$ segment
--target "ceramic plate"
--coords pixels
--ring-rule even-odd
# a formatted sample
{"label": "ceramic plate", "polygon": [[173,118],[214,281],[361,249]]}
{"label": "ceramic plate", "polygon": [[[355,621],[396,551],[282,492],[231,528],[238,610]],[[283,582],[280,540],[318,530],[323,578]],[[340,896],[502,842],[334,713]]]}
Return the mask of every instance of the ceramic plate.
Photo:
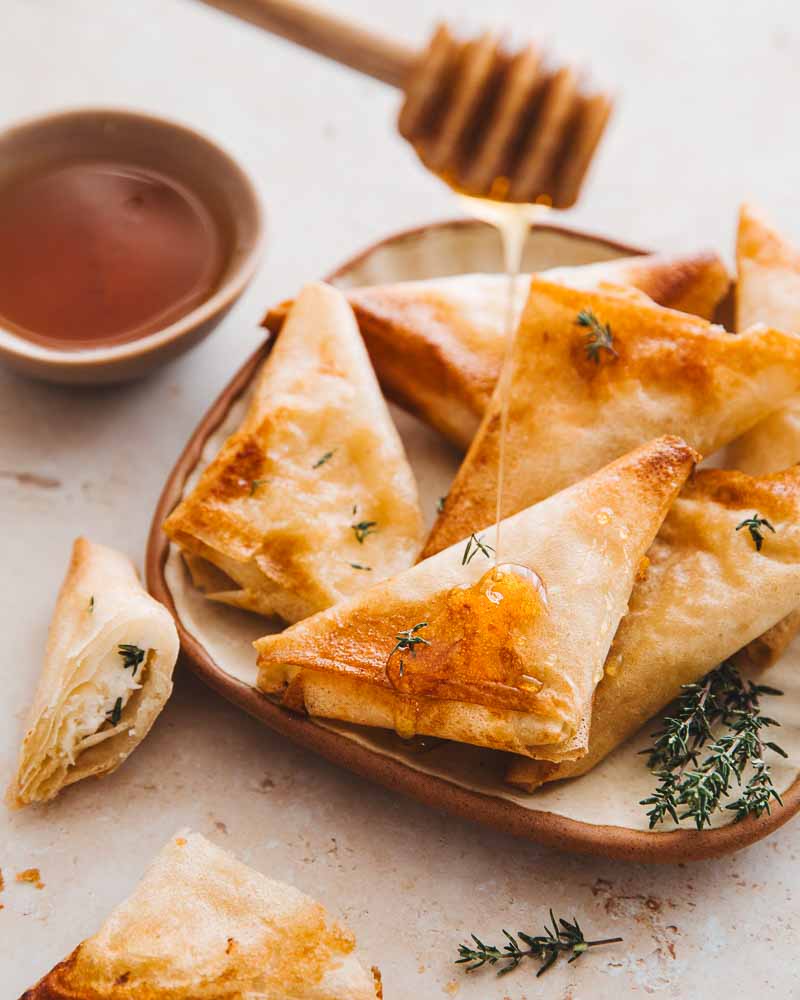
{"label": "ceramic plate", "polygon": [[[149,589],[175,613],[185,657],[194,670],[216,691],[278,732],[363,776],[440,809],[529,839],[568,849],[642,861],[674,861],[717,856],[755,842],[788,820],[800,807],[800,776],[792,761],[800,761],[800,642],[792,647],[770,674],[770,682],[787,693],[765,711],[782,721],[780,740],[790,760],[774,762],[773,775],[785,802],[768,816],[732,824],[723,813],[711,830],[666,828],[649,832],[644,808],[637,804],[655,785],[638,751],[647,741],[648,727],[584,777],[547,786],[528,796],[502,785],[504,758],[499,753],[449,742],[413,747],[388,732],[295,716],[255,690],[256,667],[251,642],[269,629],[262,618],[208,601],[192,587],[180,556],[161,531],[161,523],[241,419],[253,376],[272,345],[267,341],[234,377],[197,427],[167,482],[155,513],[148,546],[147,568]],[[500,271],[500,245],[495,231],[477,222],[457,221],[430,225],[383,240],[337,269],[328,279],[340,288],[477,271]],[[446,493],[460,459],[451,446],[415,419],[393,407],[393,413],[418,478],[423,509],[432,523],[438,497]],[[601,238],[555,226],[535,228],[526,243],[525,271],[595,262],[642,251]]]}

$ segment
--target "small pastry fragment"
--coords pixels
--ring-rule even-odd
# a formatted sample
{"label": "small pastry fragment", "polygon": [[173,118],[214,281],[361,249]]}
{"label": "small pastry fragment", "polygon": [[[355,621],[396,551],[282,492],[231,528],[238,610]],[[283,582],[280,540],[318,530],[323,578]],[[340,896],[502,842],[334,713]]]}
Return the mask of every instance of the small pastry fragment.
{"label": "small pastry fragment", "polygon": [[55,967],[19,1000],[248,1000],[376,1000],[380,975],[365,973],[354,954],[355,940],[349,931],[330,920],[324,908],[288,884],[272,881],[197,834],[187,832],[174,837],[159,853],[132,894],[111,913],[96,935],[82,942],[68,958]]}
{"label": "small pastry fragment", "polygon": [[[800,466],[765,478],[753,478],[737,471],[703,470],[696,473],[673,505],[648,555],[647,575],[634,587],[629,609],[616,634],[594,699],[588,753],[579,760],[553,764],[516,757],[508,768],[507,781],[530,792],[544,782],[577,776],[589,771],[681,693],[681,686],[698,680],[800,605]],[[765,518],[774,531],[758,525]],[[748,521],[756,530],[755,538],[749,532]]]}
{"label": "small pastry fragment", "polygon": [[554,760],[569,759],[585,753],[592,699],[611,641],[626,607],[639,564],[698,456],[681,439],[664,437],[639,448],[572,487],[501,522],[501,563],[493,565],[494,531],[472,537],[357,596],[286,630],[257,640],[260,689],[281,698],[284,706],[315,715],[396,730],[401,736],[428,735]]}
{"label": "small pastry fragment", "polygon": [[170,613],[145,591],[129,558],[115,550],[80,537],[75,541],[68,571],[60,591],[49,632],[46,653],[20,752],[18,770],[8,790],[7,801],[13,808],[53,799],[65,786],[89,776],[97,776],[114,771],[146,736],[172,691],[172,675],[179,649],[177,631]]}
{"label": "small pastry fragment", "polygon": [[324,284],[310,284],[302,291],[258,378],[242,424],[203,473],[198,484],[168,517],[163,529],[183,551],[196,584],[211,599],[292,622],[319,611],[412,564],[419,552],[423,530],[415,480],[373,371],[350,307],[340,292]]}
{"label": "small pastry fragment", "polygon": [[[800,386],[800,339],[761,327],[736,336],[701,319],[627,296],[570,289],[534,278],[517,335],[510,392],[503,516],[509,515],[569,485],[646,440],[660,434],[678,434],[704,456],[711,455],[777,407]],[[423,558],[486,526],[493,519],[495,488],[498,473],[502,399],[499,386],[478,432],[460,468],[423,553]]]}
{"label": "small pastry fragment", "polygon": [[[507,281],[505,274],[477,273],[351,289],[346,292],[384,391],[393,400],[434,427],[457,446],[468,448],[488,404],[504,358]],[[662,305],[710,318],[730,285],[726,268],[716,253],[701,252],[687,255],[644,255],[573,267],[562,267],[542,272],[542,278],[578,288],[597,288],[607,283],[639,289]],[[268,313],[263,324],[276,332],[281,327],[290,304],[283,303]],[[527,300],[530,274],[516,281],[518,315]]]}

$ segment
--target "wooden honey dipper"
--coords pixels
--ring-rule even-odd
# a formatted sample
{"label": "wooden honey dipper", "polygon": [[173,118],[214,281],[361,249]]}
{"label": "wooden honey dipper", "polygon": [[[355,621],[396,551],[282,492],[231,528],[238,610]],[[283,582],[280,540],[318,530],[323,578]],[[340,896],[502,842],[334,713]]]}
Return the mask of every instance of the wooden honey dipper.
{"label": "wooden honey dipper", "polygon": [[488,32],[466,42],[456,39],[445,24],[437,27],[427,47],[420,52],[294,0],[202,0],[204,2],[405,91],[397,128],[414,147],[423,163],[457,189],[471,196],[521,203],[541,202],[563,209],[574,204],[611,112],[611,100],[607,94],[587,90],[576,68],[551,66],[537,47],[530,45],[513,54],[505,50],[497,33]]}

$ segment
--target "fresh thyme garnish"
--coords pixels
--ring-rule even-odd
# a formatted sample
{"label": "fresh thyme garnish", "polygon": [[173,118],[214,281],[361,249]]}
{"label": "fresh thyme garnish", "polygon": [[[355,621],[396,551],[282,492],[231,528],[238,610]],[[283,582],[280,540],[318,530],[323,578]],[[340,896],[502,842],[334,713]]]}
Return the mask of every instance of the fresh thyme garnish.
{"label": "fresh thyme garnish", "polygon": [[581,310],[578,314],[576,322],[581,326],[589,329],[585,342],[585,347],[588,359],[599,365],[600,359],[600,351],[605,350],[617,358],[618,354],[613,345],[613,336],[609,324],[602,324],[591,310]]}
{"label": "fresh thyme garnish", "polygon": [[495,551],[493,547],[482,541],[483,540],[473,533],[468,540],[466,548],[463,555],[461,565],[468,565],[471,561],[479,552],[487,558],[491,558]]}
{"label": "fresh thyme garnish", "polygon": [[93,613],[95,605],[95,600],[94,595],[91,595],[89,599],[88,605],[88,609],[89,613]]}
{"label": "fresh thyme garnish", "polygon": [[[770,812],[771,801],[783,803],[772,782],[769,765],[764,760],[765,749],[769,749],[784,757],[786,753],[776,743],[762,739],[762,730],[779,724],[774,720],[760,714],[760,696],[781,695],[781,691],[743,679],[731,662],[726,662],[698,683],[686,685],[673,715],[664,719],[663,728],[653,734],[654,744],[643,752],[648,754],[648,765],[660,782],[652,795],[639,803],[653,807],[647,813],[651,830],[668,815],[677,823],[692,818],[698,830],[710,824],[712,814],[723,808],[735,811],[737,821],[751,814],[757,816]],[[741,790],[738,798],[723,807],[723,800],[731,791],[734,782]],[[727,731],[715,739],[713,727],[717,722],[727,727]],[[745,771],[749,765],[752,772],[742,787]]]}
{"label": "fresh thyme garnish", "polygon": [[471,972],[487,964],[493,966],[502,963],[496,974],[504,975],[514,970],[526,958],[531,958],[541,963],[536,975],[540,976],[556,962],[560,954],[570,954],[568,963],[574,962],[591,947],[621,942],[621,937],[587,941],[576,918],[571,922],[562,918],[557,921],[551,908],[550,915],[551,926],[545,925],[545,934],[533,936],[521,931],[517,931],[517,936],[525,947],[521,946],[515,937],[504,929],[506,943],[502,950],[494,945],[486,945],[475,934],[471,935],[474,944],[459,944],[459,957],[455,964],[467,964],[466,972]]}
{"label": "fresh thyme garnish", "polygon": [[746,527],[749,532],[755,546],[756,551],[760,552],[765,538],[760,528],[765,527],[775,534],[775,529],[766,518],[761,518],[756,511],[753,516],[742,521],[735,529],[737,532]]}
{"label": "fresh thyme garnish", "polygon": [[250,496],[253,496],[260,487],[266,484],[267,480],[265,479],[255,479],[251,481],[250,488]]}
{"label": "fresh thyme garnish", "polygon": [[115,726],[120,722],[122,709],[122,697],[118,697],[115,702],[113,709],[106,715],[113,726]]}
{"label": "fresh thyme garnish", "polygon": [[137,670],[141,665],[145,659],[146,651],[135,645],[129,644],[119,644],[118,651],[123,660],[123,669],[132,668],[132,676],[135,676]]}
{"label": "fresh thyme garnish", "polygon": [[336,449],[334,449],[323,454],[312,466],[313,469],[317,469],[331,459],[334,454]]}
{"label": "fresh thyme garnish", "polygon": [[[416,656],[416,646],[421,644],[430,645],[430,642],[417,634],[422,629],[429,626],[428,621],[423,621],[408,629],[400,632],[395,635],[397,643],[390,653],[390,658],[395,652],[407,650],[411,652],[412,656]],[[404,672],[404,663],[401,656],[399,667],[399,673],[402,678]]]}
{"label": "fresh thyme garnish", "polygon": [[357,505],[353,505],[352,512],[352,516],[355,516],[357,513]]}
{"label": "fresh thyme garnish", "polygon": [[443,512],[445,503],[447,499],[447,494],[439,497],[437,501],[436,508],[437,513],[441,514]]}
{"label": "fresh thyme garnish", "polygon": [[366,571],[372,571],[372,567],[352,562],[348,564],[354,569]]}
{"label": "fresh thyme garnish", "polygon": [[351,527],[359,544],[363,544],[366,537],[376,531],[378,522],[374,521],[363,521],[352,524]]}

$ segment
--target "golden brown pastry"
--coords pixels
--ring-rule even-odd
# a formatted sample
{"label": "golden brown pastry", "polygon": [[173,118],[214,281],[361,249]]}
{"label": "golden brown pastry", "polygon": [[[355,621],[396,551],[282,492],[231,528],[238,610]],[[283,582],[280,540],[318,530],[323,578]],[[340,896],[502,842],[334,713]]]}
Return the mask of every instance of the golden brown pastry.
{"label": "golden brown pastry", "polygon": [[[759,421],[800,386],[800,341],[786,334],[761,328],[736,337],[701,319],[626,296],[573,290],[534,278],[518,332],[511,385],[503,516],[516,512],[573,483],[643,441],[664,433],[678,434],[703,455],[709,455]],[[493,519],[499,454],[501,395],[498,387],[479,431],[462,464],[422,555],[427,556],[486,526]]]}
{"label": "golden brown pastry", "polygon": [[[743,331],[757,324],[765,324],[795,334],[800,334],[800,252],[763,219],[751,206],[742,205],[737,236],[737,253],[736,330]],[[793,395],[788,401],[731,444],[726,451],[726,464],[754,475],[763,475],[800,462],[800,395]],[[764,667],[778,658],[800,628],[800,610],[796,610],[762,636],[750,643],[736,658],[741,662]]]}
{"label": "golden brown pastry", "polygon": [[[498,377],[504,354],[507,277],[502,274],[467,274],[455,276],[352,289],[347,293],[383,389],[390,398],[434,427],[460,447],[467,448],[476,431]],[[729,278],[721,259],[711,252],[679,256],[649,255],[617,259],[584,266],[558,268],[541,273],[549,279],[582,288],[596,288],[606,282],[638,288],[661,304],[710,318],[729,287]],[[280,329],[288,304],[284,303],[268,313],[263,324],[274,330]],[[518,293],[517,314],[525,304],[530,276],[522,276],[516,283]]]}
{"label": "golden brown pastry", "polygon": [[638,566],[697,457],[683,441],[666,437],[643,446],[572,487],[504,521],[501,526],[501,563],[496,571],[490,548],[495,533],[464,541],[392,579],[276,635],[257,640],[260,688],[296,710],[371,726],[393,728],[403,737],[423,734],[558,760],[585,752],[590,705],[613,635],[626,608]]}
{"label": "golden brown pastry", "polygon": [[[629,610],[618,629],[594,700],[588,753],[579,760],[555,765],[515,757],[506,780],[530,792],[543,782],[585,774],[681,693],[681,685],[695,682],[800,604],[800,466],[766,478],[752,478],[739,472],[715,470],[698,471],[674,503],[649,553],[647,575],[634,587]],[[736,528],[755,514],[769,521],[775,532],[763,527],[760,551],[746,528]]]}
{"label": "golden brown pastry", "polygon": [[71,561],[57,601],[49,632],[46,653],[20,752],[18,769],[6,796],[11,807],[52,800],[62,788],[85,777],[113,772],[145,737],[173,689],[171,679],[179,648],[177,632],[170,613],[144,590],[128,557],[114,550],[79,537],[74,544]]}
{"label": "golden brown pastry", "polygon": [[355,944],[353,934],[330,920],[322,906],[289,885],[270,880],[195,833],[175,836],[159,853],[130,897],[113,911],[97,934],[82,943],[19,1000],[376,1000],[380,976],[366,974],[353,953]]}
{"label": "golden brown pastry", "polygon": [[325,608],[412,564],[421,545],[422,523],[415,480],[373,372],[351,310],[341,293],[324,284],[311,284],[302,291],[258,378],[242,426],[229,438],[192,491],[169,516],[163,529],[185,554],[195,581],[211,599],[293,622]]}
{"label": "golden brown pastry", "polygon": [[[742,332],[761,323],[794,335],[800,334],[800,252],[759,216],[749,205],[741,208],[737,240],[737,258],[736,329]],[[727,462],[755,476],[785,468],[800,461],[800,395],[794,395],[786,404],[772,413],[748,432],[731,444],[727,452]]]}

